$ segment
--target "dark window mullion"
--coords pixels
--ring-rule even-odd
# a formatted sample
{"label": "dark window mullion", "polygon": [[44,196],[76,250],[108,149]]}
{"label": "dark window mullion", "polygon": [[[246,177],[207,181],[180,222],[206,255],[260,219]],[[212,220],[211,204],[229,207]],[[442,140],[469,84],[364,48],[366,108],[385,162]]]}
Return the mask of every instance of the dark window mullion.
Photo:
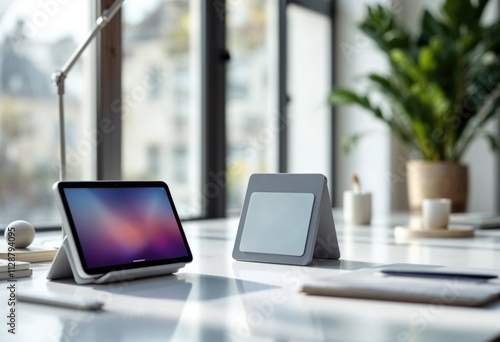
{"label": "dark window mullion", "polygon": [[329,16],[331,15],[332,11],[332,1],[328,0],[288,0],[288,4],[293,4],[306,8],[315,12]]}
{"label": "dark window mullion", "polygon": [[226,192],[227,188],[226,169],[226,72],[226,63],[228,59],[228,54],[226,50],[226,0],[217,0],[215,1],[202,1],[202,114],[203,172],[202,176],[203,214],[206,218],[226,217]]}
{"label": "dark window mullion", "polygon": [[[500,212],[500,171],[499,173],[500,167],[500,153],[497,153],[496,156],[497,162],[496,160],[497,168],[497,176],[495,182],[496,180],[496,210],[499,214]],[[497,135],[500,136],[500,119],[497,125]],[[500,19],[500,6],[499,5],[497,11],[497,15]]]}
{"label": "dark window mullion", "polygon": [[278,39],[279,43],[278,54],[278,105],[279,119],[278,156],[279,160],[278,165],[278,169],[280,173],[286,173],[288,170],[288,109],[289,97],[287,93],[288,89],[288,74],[287,65],[288,59],[287,50],[288,46],[287,41],[287,6],[288,0],[279,0],[278,15]]}
{"label": "dark window mullion", "polygon": [[[122,149],[121,142],[122,129],[121,118],[122,111],[121,100],[122,87],[121,80],[122,50],[121,27],[122,23],[121,9],[100,33],[97,40],[97,61],[96,104],[97,108],[96,125],[95,129],[103,140],[97,142],[97,179],[101,180],[106,179],[111,179],[116,180],[121,179],[121,153]],[[115,0],[102,0],[98,2],[98,13],[99,15],[106,9],[112,6]]]}
{"label": "dark window mullion", "polygon": [[[336,158],[337,148],[336,123],[336,111],[334,106],[330,106],[330,118],[331,122],[330,131],[330,150],[331,148],[330,156],[331,160],[330,179],[330,194],[332,207],[337,206],[336,199],[336,179],[337,175],[336,171],[337,163],[337,156]],[[330,54],[331,76],[330,83],[332,90],[335,86],[336,78],[336,52],[337,46],[336,37],[335,14],[335,8],[333,0],[329,1],[330,6],[327,15],[329,14],[331,31],[331,49]]]}

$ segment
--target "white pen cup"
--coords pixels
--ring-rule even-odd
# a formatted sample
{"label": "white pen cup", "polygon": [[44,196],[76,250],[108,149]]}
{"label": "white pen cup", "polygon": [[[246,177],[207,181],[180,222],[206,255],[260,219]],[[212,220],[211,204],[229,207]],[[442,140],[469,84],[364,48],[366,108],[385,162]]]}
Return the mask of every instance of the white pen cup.
{"label": "white pen cup", "polygon": [[429,198],[423,200],[422,205],[422,229],[431,230],[447,229],[451,210],[451,200],[446,198]]}
{"label": "white pen cup", "polygon": [[371,205],[371,193],[358,193],[351,191],[344,191],[343,198],[343,206],[344,222],[347,224],[360,224],[358,225],[370,224],[372,211]]}

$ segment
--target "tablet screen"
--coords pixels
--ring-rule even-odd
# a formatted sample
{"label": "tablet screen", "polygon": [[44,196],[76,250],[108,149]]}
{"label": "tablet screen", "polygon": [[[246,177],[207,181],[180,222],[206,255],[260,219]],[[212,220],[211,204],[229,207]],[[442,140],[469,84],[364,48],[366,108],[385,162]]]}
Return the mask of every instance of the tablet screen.
{"label": "tablet screen", "polygon": [[118,269],[133,268],[179,262],[188,262],[192,260],[191,253],[166,184],[162,182],[64,182],[59,184],[60,194],[84,270],[90,275]]}

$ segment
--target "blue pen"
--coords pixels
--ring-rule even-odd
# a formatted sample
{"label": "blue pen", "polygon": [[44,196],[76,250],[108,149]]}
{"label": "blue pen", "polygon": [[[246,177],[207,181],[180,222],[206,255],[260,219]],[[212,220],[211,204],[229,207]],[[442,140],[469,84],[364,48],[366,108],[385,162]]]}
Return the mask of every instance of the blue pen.
{"label": "blue pen", "polygon": [[438,267],[436,270],[422,270],[414,269],[416,270],[408,269],[381,269],[380,272],[387,275],[396,276],[419,277],[444,278],[460,278],[467,279],[488,280],[498,278],[498,274],[490,273],[470,273],[458,271],[451,271],[441,270],[440,271]]}

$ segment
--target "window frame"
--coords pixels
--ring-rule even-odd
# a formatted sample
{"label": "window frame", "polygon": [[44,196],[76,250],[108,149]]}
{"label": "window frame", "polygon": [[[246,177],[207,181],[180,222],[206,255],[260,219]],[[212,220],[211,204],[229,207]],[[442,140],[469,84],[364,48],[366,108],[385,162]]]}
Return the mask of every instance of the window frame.
{"label": "window frame", "polygon": [[[201,0],[201,75],[202,157],[202,180],[201,184],[202,202],[202,211],[199,219],[221,218],[227,216],[226,203],[226,156],[227,152],[226,129],[226,64],[231,58],[226,46],[226,17],[228,4],[226,0],[218,0],[211,2]],[[112,120],[114,131],[109,134],[105,134],[101,143],[97,145],[96,180],[121,179],[121,140],[122,136],[121,113],[121,53],[122,49],[121,10],[98,36],[96,51],[96,127],[106,120]],[[278,130],[279,137],[278,168],[279,172],[287,172],[288,130],[286,122],[288,104],[290,100],[287,91],[287,30],[286,9],[289,4],[294,4],[328,16],[332,22],[332,63],[334,56],[334,0],[279,0],[278,20],[279,48],[278,65],[278,112],[282,128]],[[335,132],[335,110],[331,108],[332,119],[331,136],[332,164],[330,177],[335,185],[335,147],[336,143]],[[111,6],[115,0],[97,0],[97,14]],[[334,68],[332,68],[331,81],[334,85]],[[331,189],[333,202],[335,189]]]}
{"label": "window frame", "polygon": [[[295,5],[325,16],[331,21],[331,31],[330,35],[331,43],[330,59],[332,64],[330,79],[330,88],[334,88],[336,73],[335,68],[336,44],[335,33],[335,4],[334,0],[279,0],[278,20],[279,30],[279,50],[278,103],[279,120],[284,128],[279,130],[279,172],[288,173],[288,154],[289,148],[288,139],[288,106],[291,100],[292,100],[288,92],[288,50],[287,33],[288,35],[287,11],[288,5]],[[335,170],[337,162],[336,153],[337,149],[336,124],[336,112],[334,106],[329,106],[331,120],[330,131],[330,146],[331,150],[330,161],[330,174],[328,175],[330,179],[330,199],[333,208],[337,204],[335,196],[336,190],[336,179],[337,175]]]}
{"label": "window frame", "polygon": [[[101,129],[102,126],[111,127],[110,131],[102,135],[102,140],[96,147],[96,180],[111,180],[122,179],[121,174],[122,154],[121,150],[122,128],[122,34],[122,12],[120,9],[97,37],[95,56],[95,102],[96,114],[95,123],[96,129]],[[96,0],[96,16],[113,5],[116,0]]]}

